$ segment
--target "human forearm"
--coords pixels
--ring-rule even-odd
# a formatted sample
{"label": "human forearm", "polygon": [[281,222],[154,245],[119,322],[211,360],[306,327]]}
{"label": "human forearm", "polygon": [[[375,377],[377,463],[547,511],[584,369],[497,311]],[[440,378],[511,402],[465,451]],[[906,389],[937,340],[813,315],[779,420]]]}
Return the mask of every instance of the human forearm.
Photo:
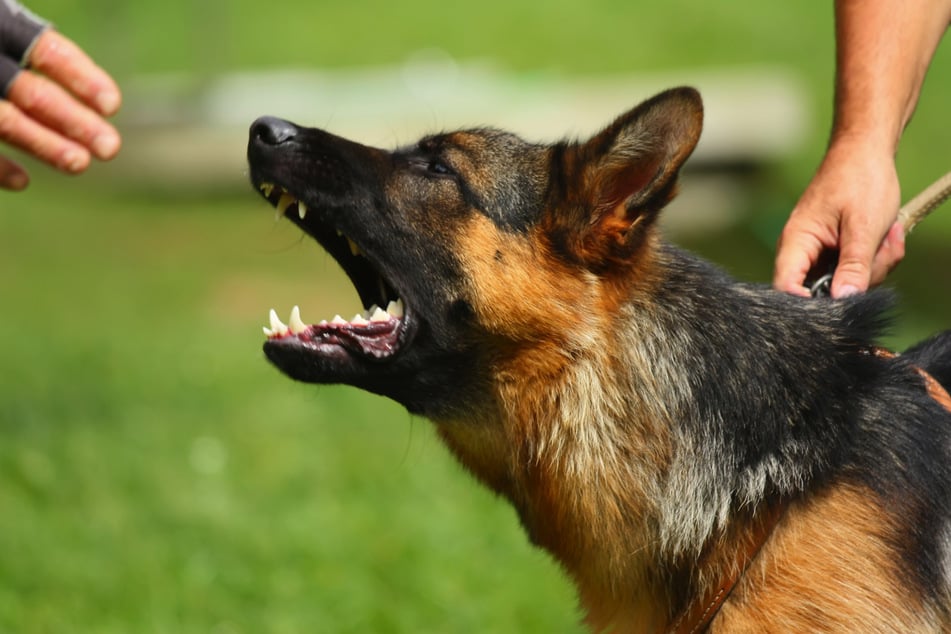
{"label": "human forearm", "polygon": [[951,19],[951,0],[836,0],[837,64],[835,116],[832,138],[833,144],[844,137],[853,140],[857,137],[892,154],[897,151],[898,141],[915,108],[928,65]]}

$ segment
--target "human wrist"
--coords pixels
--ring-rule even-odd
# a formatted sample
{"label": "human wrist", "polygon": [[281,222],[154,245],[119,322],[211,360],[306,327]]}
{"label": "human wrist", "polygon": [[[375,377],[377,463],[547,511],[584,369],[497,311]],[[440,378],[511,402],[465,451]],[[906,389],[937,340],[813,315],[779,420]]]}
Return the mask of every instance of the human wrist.
{"label": "human wrist", "polygon": [[857,126],[836,126],[831,133],[826,153],[828,155],[863,156],[866,160],[883,159],[894,161],[897,152],[901,134],[882,126]]}

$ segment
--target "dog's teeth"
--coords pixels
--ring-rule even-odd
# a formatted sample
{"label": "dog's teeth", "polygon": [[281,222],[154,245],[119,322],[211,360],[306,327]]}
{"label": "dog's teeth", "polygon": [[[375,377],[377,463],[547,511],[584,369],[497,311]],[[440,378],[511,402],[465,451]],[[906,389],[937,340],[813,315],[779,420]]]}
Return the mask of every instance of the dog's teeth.
{"label": "dog's teeth", "polygon": [[271,183],[263,183],[260,185],[260,189],[265,196],[266,197],[270,197],[271,193],[272,193],[275,186]]}
{"label": "dog's teeth", "polygon": [[356,314],[350,323],[356,326],[367,326],[370,322],[360,314]]}
{"label": "dog's teeth", "polygon": [[270,329],[274,335],[284,335],[288,333],[288,327],[279,318],[275,310],[271,309],[269,314],[270,322]]}
{"label": "dog's teeth", "polygon": [[298,306],[294,306],[291,311],[288,325],[291,333],[297,335],[301,334],[307,330],[308,326],[302,320],[300,316],[300,310]]}
{"label": "dog's teeth", "polygon": [[263,331],[264,333],[267,338],[272,338],[270,337],[274,336],[274,332],[270,329],[266,327],[263,327]]}
{"label": "dog's teeth", "polygon": [[298,213],[300,220],[304,220],[307,213],[308,209],[306,205],[303,201],[298,201]]}
{"label": "dog's teeth", "polygon": [[388,312],[376,306],[369,319],[370,322],[384,322],[389,320],[391,316]]}
{"label": "dog's teeth", "polygon": [[347,238],[348,245],[353,256],[358,256],[362,254],[358,246],[349,238]]}
{"label": "dog's teeth", "polygon": [[334,317],[329,324],[339,326],[342,325],[346,325],[350,322],[345,321],[339,314],[334,316]]}
{"label": "dog's teeth", "polygon": [[386,312],[390,315],[394,317],[399,318],[403,317],[404,313],[404,306],[402,300],[398,299],[399,300],[392,301],[387,305]]}
{"label": "dog's teeth", "polygon": [[281,194],[281,195],[276,207],[278,215],[283,215],[290,205],[294,203],[296,199],[292,196],[286,192]]}

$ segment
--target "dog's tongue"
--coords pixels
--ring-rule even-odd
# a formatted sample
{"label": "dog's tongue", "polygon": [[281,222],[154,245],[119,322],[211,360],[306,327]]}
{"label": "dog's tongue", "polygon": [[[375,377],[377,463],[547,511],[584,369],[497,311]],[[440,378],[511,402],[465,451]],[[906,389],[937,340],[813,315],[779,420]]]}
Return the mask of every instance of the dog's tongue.
{"label": "dog's tongue", "polygon": [[355,315],[352,320],[346,321],[338,315],[329,322],[325,321],[312,325],[305,324],[300,317],[299,309],[296,305],[292,310],[288,324],[283,324],[272,308],[269,315],[270,327],[264,327],[264,332],[270,341],[293,338],[310,347],[319,349],[324,346],[335,347],[342,347],[352,352],[378,359],[383,359],[391,355],[396,351],[403,312],[402,302],[391,302],[386,311],[376,306],[361,315]]}

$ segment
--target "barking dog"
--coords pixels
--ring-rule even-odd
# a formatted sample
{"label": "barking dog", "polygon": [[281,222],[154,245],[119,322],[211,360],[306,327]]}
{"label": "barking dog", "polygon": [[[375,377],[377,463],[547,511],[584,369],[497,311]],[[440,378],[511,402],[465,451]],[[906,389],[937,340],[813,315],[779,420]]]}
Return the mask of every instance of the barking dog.
{"label": "barking dog", "polygon": [[594,631],[849,632],[948,632],[951,620],[951,414],[941,403],[951,378],[951,331],[896,357],[875,348],[890,298],[878,292],[842,301],[805,300],[732,280],[715,267],[663,241],[655,222],[700,134],[703,109],[697,92],[684,88],[665,92],[632,109],[588,141],[537,145],[496,129],[473,129],[425,137],[416,144],[389,152],[267,117],[251,126],[248,154],[252,182],[277,209],[323,246],[349,275],[367,311],[353,319],[305,325],[295,309],[287,326],[273,314],[263,351],[273,364],[293,379],[316,383],[345,383],[386,396],[433,420],[445,444],[478,479],[513,503],[530,538],[553,555],[575,582]]}

